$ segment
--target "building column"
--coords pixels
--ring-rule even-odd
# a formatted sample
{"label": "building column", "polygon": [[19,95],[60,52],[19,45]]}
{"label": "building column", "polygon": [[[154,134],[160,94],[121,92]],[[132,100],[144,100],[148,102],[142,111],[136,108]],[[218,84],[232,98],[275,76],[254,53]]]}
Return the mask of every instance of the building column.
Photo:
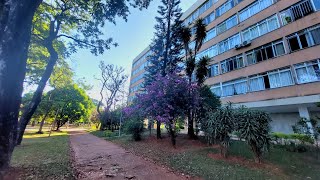
{"label": "building column", "polygon": [[311,134],[313,135],[314,133],[313,127],[310,121],[310,116],[307,106],[299,106],[299,114],[301,118],[306,118],[308,121],[306,123],[309,129]]}

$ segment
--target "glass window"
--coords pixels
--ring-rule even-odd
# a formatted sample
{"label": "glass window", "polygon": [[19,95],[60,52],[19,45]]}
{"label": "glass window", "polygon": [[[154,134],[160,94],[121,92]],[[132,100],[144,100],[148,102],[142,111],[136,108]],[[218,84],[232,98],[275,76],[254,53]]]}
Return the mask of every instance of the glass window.
{"label": "glass window", "polygon": [[311,82],[318,81],[320,80],[320,61],[318,60],[314,61],[313,61],[305,63],[295,65],[295,67],[297,78],[299,84]]}
{"label": "glass window", "polygon": [[302,31],[289,36],[287,36],[287,40],[290,47],[291,52],[316,45],[320,44],[320,26],[315,26],[317,27],[312,27],[304,30]]}
{"label": "glass window", "polygon": [[265,86],[264,79],[262,76],[256,76],[258,77],[253,77],[249,79],[249,85],[250,91],[255,92],[253,91],[258,91],[265,90]]}
{"label": "glass window", "polygon": [[286,25],[292,22],[293,21],[293,17],[292,19],[290,8],[289,10],[284,11],[280,13],[280,17],[281,19],[282,25]]}
{"label": "glass window", "polygon": [[270,88],[276,88],[281,87],[288,86],[293,84],[293,80],[292,76],[291,71],[290,69],[286,69],[284,70],[276,70],[278,71],[268,73],[268,75],[270,83]]}
{"label": "glass window", "polygon": [[207,35],[204,41],[205,42],[209,41],[210,40],[216,36],[216,28],[213,28],[207,32]]}
{"label": "glass window", "polygon": [[221,89],[220,84],[215,84],[217,85],[214,85],[210,88],[211,90],[216,96],[221,97],[222,92]]}
{"label": "glass window", "polygon": [[239,15],[240,21],[241,22],[256,14],[266,8],[270,6],[274,3],[274,0],[258,0],[246,8],[241,11],[240,11]]}

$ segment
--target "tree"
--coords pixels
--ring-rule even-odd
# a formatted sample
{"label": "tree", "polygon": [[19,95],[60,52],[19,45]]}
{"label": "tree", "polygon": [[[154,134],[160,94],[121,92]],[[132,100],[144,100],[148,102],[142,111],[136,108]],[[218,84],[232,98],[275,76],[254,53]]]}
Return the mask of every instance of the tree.
{"label": "tree", "polygon": [[18,120],[20,103],[21,103],[21,96],[23,89],[23,83],[26,70],[27,53],[30,40],[30,35],[32,18],[41,1],[41,0],[28,1],[10,0],[2,0],[0,3],[0,176],[2,176],[4,172],[8,167],[15,144],[17,131]]}
{"label": "tree", "polygon": [[196,85],[189,86],[188,82],[185,78],[181,77],[175,73],[168,74],[164,77],[159,73],[154,82],[150,85],[145,88],[146,92],[137,95],[136,102],[134,106],[134,112],[143,109],[143,118],[152,118],[162,123],[165,123],[171,138],[172,145],[175,146],[176,142],[176,123],[180,118],[185,116],[185,113],[188,108],[189,95],[184,92],[192,92],[193,101],[196,103],[199,99],[198,90]]}
{"label": "tree", "polygon": [[[102,54],[105,50],[109,49],[112,42],[112,38],[103,39],[100,37],[104,34],[101,28],[104,27],[106,21],[115,23],[115,17],[122,17],[126,20],[128,13],[128,1],[134,7],[138,7],[143,8],[149,5],[150,0],[118,1],[107,1],[106,3],[100,0],[96,1],[91,0],[87,1],[80,0],[78,1],[67,1],[55,0],[50,3],[45,1],[41,4],[34,18],[32,34],[39,44],[46,48],[50,55],[44,72],[39,82],[32,101],[25,109],[19,124],[20,130],[17,144],[21,143],[24,131],[33,114],[37,108],[41,100],[42,93],[58,59],[61,58],[57,52],[57,49],[65,46],[55,46],[60,42],[64,41],[68,42],[67,48],[68,50],[64,55],[68,55],[75,52],[80,48],[85,48],[90,50],[95,55]],[[118,46],[115,42],[114,46]]]}
{"label": "tree", "polygon": [[58,129],[63,126],[65,123],[70,122],[70,123],[77,122],[81,122],[88,121],[89,118],[93,107],[93,104],[90,98],[86,94],[84,90],[80,88],[75,84],[71,85],[69,85],[61,88],[57,88],[49,92],[51,95],[53,103],[54,102],[55,102],[52,108],[54,110],[57,112],[56,117],[56,130],[60,130]]}
{"label": "tree", "polygon": [[[150,48],[151,54],[148,58],[149,58],[150,65],[146,67],[147,73],[145,77],[145,86],[149,85],[154,81],[158,74],[160,72],[163,77],[170,73],[175,72],[177,68],[177,64],[181,61],[180,53],[182,49],[182,44],[180,41],[178,34],[180,29],[182,25],[182,21],[180,19],[182,15],[181,10],[179,6],[181,0],[162,0],[162,5],[160,6],[158,11],[159,15],[156,19],[157,23],[155,26],[155,30],[156,30],[152,44]],[[161,123],[157,120],[157,139],[161,138],[161,134],[160,127]]]}
{"label": "tree", "polygon": [[[192,76],[194,73],[196,66],[197,68],[196,62],[197,54],[202,46],[203,42],[206,37],[206,26],[203,22],[203,19],[199,18],[201,19],[196,20],[195,25],[194,23],[195,33],[194,41],[195,45],[194,48],[190,47],[189,46],[192,36],[191,32],[190,27],[184,27],[180,29],[179,37],[183,43],[184,48],[185,52],[185,72],[189,80],[189,84],[193,83],[192,82]],[[194,115],[190,105],[190,108],[188,114],[188,134],[190,138],[196,138],[193,125],[194,119],[193,120]],[[204,81],[203,71],[203,67],[208,61],[208,59],[203,59],[203,57],[198,66],[199,67],[200,67],[199,71],[196,72],[201,74],[195,76],[202,78],[198,80],[200,81]]]}
{"label": "tree", "polygon": [[236,114],[237,120],[236,131],[240,134],[240,138],[245,139],[255,156],[255,160],[257,163],[261,163],[262,156],[264,152],[268,151],[270,144],[271,139],[269,133],[270,135],[270,125],[271,119],[269,115],[265,112],[262,111],[249,109],[249,108],[242,107],[237,110]]}
{"label": "tree", "polygon": [[[124,75],[124,69],[121,67],[113,66],[115,65],[106,64],[102,61],[101,60],[99,67],[101,71],[101,79],[100,79],[102,86],[100,91],[101,99],[98,104],[97,109],[97,111],[99,114],[101,125],[100,129],[103,130],[106,128],[107,122],[110,118],[110,112],[112,107],[116,102],[117,95],[122,92],[124,87],[123,87],[128,77],[127,75]],[[104,115],[102,115],[100,108],[103,100],[105,100]]]}
{"label": "tree", "polygon": [[207,120],[207,116],[206,118],[207,113],[213,113],[218,109],[221,107],[221,102],[219,98],[210,90],[210,87],[206,86],[201,86],[200,89],[200,99],[199,106],[195,108],[195,118],[200,126],[201,129],[205,129],[206,128]]}

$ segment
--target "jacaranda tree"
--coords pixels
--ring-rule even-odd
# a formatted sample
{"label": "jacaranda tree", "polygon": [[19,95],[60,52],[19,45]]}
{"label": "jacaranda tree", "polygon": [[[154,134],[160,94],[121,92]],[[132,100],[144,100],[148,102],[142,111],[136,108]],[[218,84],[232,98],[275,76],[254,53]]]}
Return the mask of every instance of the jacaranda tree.
{"label": "jacaranda tree", "polygon": [[172,145],[175,146],[176,142],[176,125],[178,118],[185,117],[189,106],[189,102],[190,98],[187,92],[191,91],[192,102],[196,105],[199,101],[199,93],[198,86],[195,84],[189,85],[189,84],[186,78],[180,76],[176,73],[170,73],[163,77],[161,74],[157,74],[155,81],[153,82],[145,88],[145,92],[138,95],[136,99],[136,104],[128,109],[126,110],[132,112],[132,109],[140,110],[143,109],[143,117],[156,119],[158,121],[165,124],[171,137]]}

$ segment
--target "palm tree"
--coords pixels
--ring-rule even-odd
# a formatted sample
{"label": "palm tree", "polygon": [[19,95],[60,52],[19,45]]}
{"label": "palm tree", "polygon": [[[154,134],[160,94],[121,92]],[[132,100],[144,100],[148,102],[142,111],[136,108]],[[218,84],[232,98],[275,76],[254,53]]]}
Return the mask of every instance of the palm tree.
{"label": "palm tree", "polygon": [[208,73],[208,71],[207,67],[210,60],[211,59],[207,56],[203,56],[197,64],[196,67],[196,74],[197,82],[199,86],[202,86]]}
{"label": "palm tree", "polygon": [[[187,74],[189,80],[189,84],[193,83],[192,82],[192,74],[193,74],[196,67],[196,58],[197,54],[201,47],[206,37],[206,26],[203,22],[203,18],[197,19],[194,25],[195,30],[196,30],[194,39],[195,43],[195,45],[194,49],[190,49],[189,44],[191,40],[192,36],[191,31],[189,27],[183,27],[181,30],[180,36],[182,43],[183,41],[185,51],[185,55],[186,61],[185,60],[186,70],[186,76]],[[196,137],[194,131],[193,125],[193,121],[192,108],[190,108],[188,112],[188,134],[190,138],[194,138]]]}

